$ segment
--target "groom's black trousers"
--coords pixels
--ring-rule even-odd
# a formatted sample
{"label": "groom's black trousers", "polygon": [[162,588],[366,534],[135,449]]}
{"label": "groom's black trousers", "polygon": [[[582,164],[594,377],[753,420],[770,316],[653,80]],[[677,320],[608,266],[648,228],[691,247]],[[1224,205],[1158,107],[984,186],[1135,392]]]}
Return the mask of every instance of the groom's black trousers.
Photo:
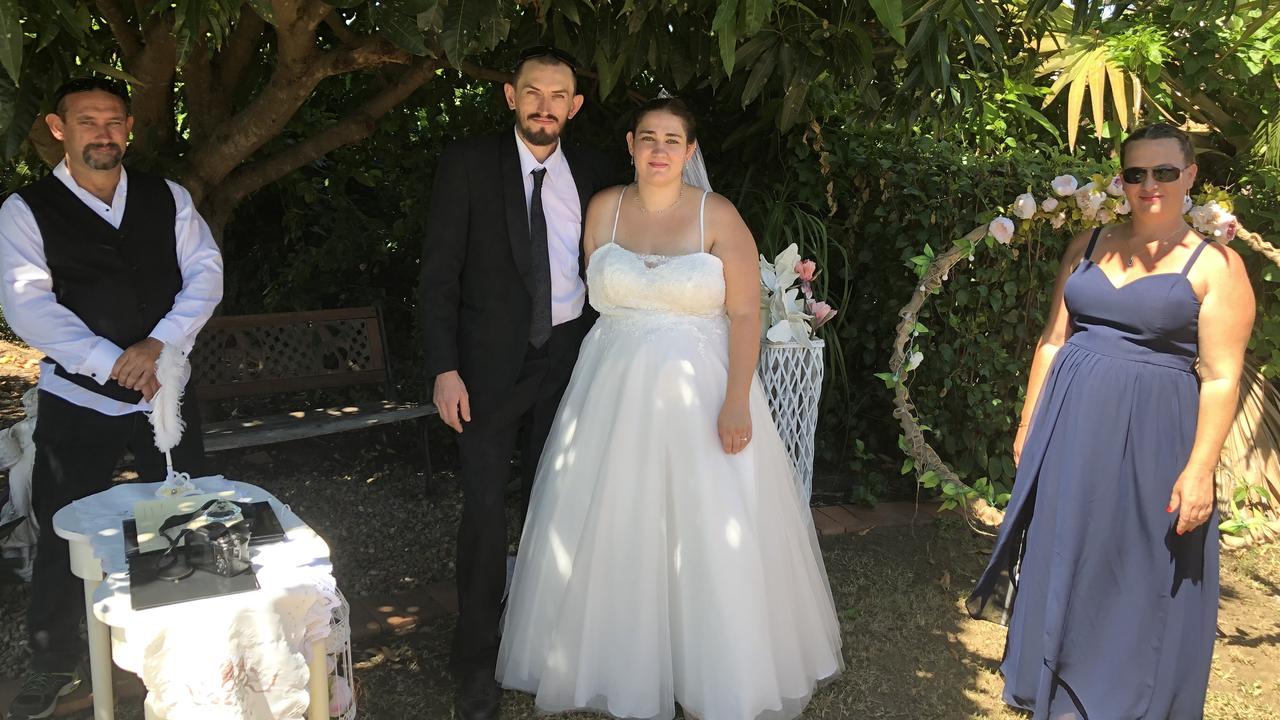
{"label": "groom's black trousers", "polygon": [[549,340],[539,349],[529,345],[513,391],[498,406],[467,423],[458,438],[464,499],[459,531],[456,570],[459,614],[454,646],[454,665],[462,675],[495,668],[498,649],[501,606],[506,576],[507,540],[505,490],[512,473],[511,457],[519,447],[522,488],[521,520],[527,507],[537,465],[561,399],[569,381],[581,343],[595,318],[592,314],[555,326]]}

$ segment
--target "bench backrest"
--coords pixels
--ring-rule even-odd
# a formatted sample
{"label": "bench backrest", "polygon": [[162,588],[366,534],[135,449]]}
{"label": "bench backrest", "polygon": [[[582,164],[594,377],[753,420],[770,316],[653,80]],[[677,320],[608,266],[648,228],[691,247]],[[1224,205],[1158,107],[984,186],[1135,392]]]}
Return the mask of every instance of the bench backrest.
{"label": "bench backrest", "polygon": [[214,317],[202,331],[190,359],[199,400],[214,400],[255,395],[284,393],[363,384],[384,383],[389,393],[393,390],[380,314],[373,306],[327,310]]}

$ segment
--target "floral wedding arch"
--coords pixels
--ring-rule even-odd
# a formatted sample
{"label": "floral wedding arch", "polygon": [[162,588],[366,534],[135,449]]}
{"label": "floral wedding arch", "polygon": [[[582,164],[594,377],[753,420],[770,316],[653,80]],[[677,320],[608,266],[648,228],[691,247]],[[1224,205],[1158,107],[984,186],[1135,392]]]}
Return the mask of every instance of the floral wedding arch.
{"label": "floral wedding arch", "polygon": [[[1005,513],[980,492],[963,481],[926,440],[907,386],[907,377],[923,363],[918,315],[928,297],[939,292],[954,266],[967,259],[971,261],[980,245],[1009,244],[1027,236],[1034,227],[1048,222],[1054,230],[1069,224],[1089,228],[1111,223],[1130,212],[1119,177],[1091,176],[1083,183],[1073,175],[1056,176],[1041,199],[1029,192],[1017,197],[1004,214],[962,236],[948,251],[936,255],[929,251],[918,259],[920,282],[906,305],[902,308],[888,373],[878,374],[894,391],[894,415],[903,430],[901,446],[912,462],[920,486],[942,489],[944,509],[960,508],[971,522],[998,528]],[[1241,406],[1224,447],[1218,473],[1217,494],[1224,545],[1235,546],[1280,538],[1280,417],[1280,394],[1248,361],[1241,382]],[[1232,213],[1233,201],[1228,192],[1208,185],[1202,193],[1183,201],[1187,221],[1200,232],[1224,243],[1238,239],[1279,267],[1280,251],[1242,226]]]}

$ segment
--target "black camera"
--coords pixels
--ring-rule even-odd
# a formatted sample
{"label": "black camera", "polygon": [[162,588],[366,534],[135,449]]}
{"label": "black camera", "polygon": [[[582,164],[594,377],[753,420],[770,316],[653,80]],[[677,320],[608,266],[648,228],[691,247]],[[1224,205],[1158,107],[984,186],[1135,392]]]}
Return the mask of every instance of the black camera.
{"label": "black camera", "polygon": [[250,534],[243,522],[230,527],[218,522],[213,522],[188,531],[186,538],[186,548],[187,562],[194,567],[201,568],[228,577],[232,577],[248,570],[251,566],[249,555],[249,546]]}
{"label": "black camera", "polygon": [[226,577],[233,577],[250,569],[249,546],[253,524],[244,517],[242,509],[230,501],[218,499],[208,502],[192,513],[170,517],[161,524],[159,534],[169,541],[169,547],[157,562],[157,575],[162,578],[177,581],[189,576],[197,568]]}

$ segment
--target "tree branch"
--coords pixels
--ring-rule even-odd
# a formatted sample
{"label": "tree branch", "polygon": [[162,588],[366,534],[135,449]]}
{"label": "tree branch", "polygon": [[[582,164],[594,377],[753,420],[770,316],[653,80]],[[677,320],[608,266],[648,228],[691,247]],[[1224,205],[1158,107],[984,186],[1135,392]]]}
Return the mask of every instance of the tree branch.
{"label": "tree branch", "polygon": [[176,72],[177,55],[176,40],[172,33],[172,19],[166,15],[158,15],[156,21],[151,22],[145,34],[141,52],[125,68],[141,81],[132,98],[132,113],[136,119],[134,145],[140,150],[166,145],[173,136],[173,79]]}
{"label": "tree branch", "polygon": [[142,50],[142,41],[137,29],[128,19],[123,8],[116,0],[96,0],[97,7],[119,45],[126,64],[130,63]]}
{"label": "tree branch", "polygon": [[183,89],[187,108],[187,120],[192,137],[201,137],[207,134],[209,128],[224,118],[222,93],[215,83],[211,59],[206,41],[202,38],[192,49],[182,70]]}
{"label": "tree branch", "polygon": [[401,72],[395,80],[335,124],[281,151],[236,170],[211,195],[208,202],[215,214],[223,208],[234,208],[244,197],[298,169],[317,160],[337,148],[364,140],[374,132],[379,118],[402,103],[415,91],[432,78],[437,67],[437,61],[430,58],[422,58]]}
{"label": "tree branch", "polygon": [[512,79],[511,73],[491,69],[478,66],[470,62],[464,61],[457,67],[464,73],[475,78],[500,83],[509,83]]}
{"label": "tree branch", "polygon": [[266,22],[246,3],[242,8],[241,14],[232,32],[225,42],[216,62],[216,81],[224,98],[224,104],[229,107],[228,96],[233,96],[242,74],[258,47],[266,27]]}
{"label": "tree branch", "polygon": [[338,14],[336,10],[332,10],[325,18],[325,23],[343,45],[349,45],[355,43],[358,36],[347,26],[342,17]]}
{"label": "tree branch", "polygon": [[318,66],[324,77],[391,64],[408,65],[413,61],[413,56],[386,40],[373,36],[359,36],[354,43],[324,53]]}

